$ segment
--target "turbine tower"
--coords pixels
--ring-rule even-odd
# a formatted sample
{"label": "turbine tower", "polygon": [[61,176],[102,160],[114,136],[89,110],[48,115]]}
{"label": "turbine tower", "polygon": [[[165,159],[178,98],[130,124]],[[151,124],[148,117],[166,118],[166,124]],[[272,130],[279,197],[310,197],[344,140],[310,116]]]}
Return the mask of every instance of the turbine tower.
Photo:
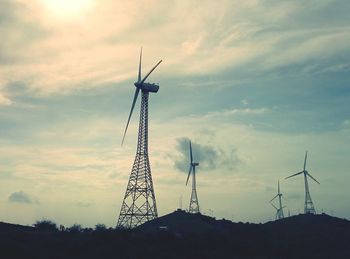
{"label": "turbine tower", "polygon": [[140,90],[142,94],[141,102],[137,148],[136,155],[123,201],[120,212],[117,225],[118,228],[132,228],[144,223],[155,218],[158,216],[156,204],[156,200],[153,185],[148,154],[148,103],[149,93],[157,93],[159,86],[155,84],[144,82],[154,70],[162,61],[161,59],[142,80],[141,77],[142,47],[141,49],[139,62],[138,81],[134,83],[136,88],[130,112],[124,133],[122,143],[123,144],[128,127]]}
{"label": "turbine tower", "polygon": [[[280,185],[278,180],[278,192],[276,196],[272,199],[271,198],[270,203],[276,210],[276,215],[275,219],[280,219],[284,218],[283,208],[285,208],[285,206],[282,206],[282,196],[283,196],[281,192],[280,191]],[[278,208],[272,203],[278,196],[278,200],[279,204]]]}
{"label": "turbine tower", "polygon": [[187,179],[186,184],[187,185],[189,178],[192,172],[192,189],[189,207],[189,212],[192,213],[198,213],[200,212],[197,194],[196,187],[196,173],[195,169],[199,164],[200,163],[193,162],[193,157],[192,150],[191,141],[189,141],[190,149],[190,167]]}
{"label": "turbine tower", "polygon": [[306,169],[307,154],[308,152],[306,151],[304,162],[304,164],[303,171],[297,173],[292,175],[285,178],[286,179],[293,177],[297,175],[303,174],[304,175],[305,191],[305,196],[304,213],[307,214],[314,214],[316,213],[311,197],[308,184],[308,180],[307,177],[309,177],[313,180],[319,184],[321,184],[313,177],[312,177]]}

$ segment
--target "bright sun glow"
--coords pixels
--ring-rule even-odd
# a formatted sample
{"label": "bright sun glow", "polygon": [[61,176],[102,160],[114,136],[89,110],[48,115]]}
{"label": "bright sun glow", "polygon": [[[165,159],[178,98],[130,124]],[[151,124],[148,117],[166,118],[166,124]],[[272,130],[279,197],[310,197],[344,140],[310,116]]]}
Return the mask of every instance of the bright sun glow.
{"label": "bright sun glow", "polygon": [[61,18],[68,18],[70,19],[81,15],[85,13],[89,10],[90,10],[93,5],[94,0],[40,0],[40,1],[45,7],[49,12]]}

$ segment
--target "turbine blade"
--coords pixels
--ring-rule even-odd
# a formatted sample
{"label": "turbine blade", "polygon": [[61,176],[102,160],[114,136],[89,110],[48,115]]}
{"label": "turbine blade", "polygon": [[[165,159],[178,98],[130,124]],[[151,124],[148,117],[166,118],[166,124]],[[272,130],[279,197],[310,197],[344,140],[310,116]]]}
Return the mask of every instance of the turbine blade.
{"label": "turbine blade", "polygon": [[271,203],[270,204],[278,211],[279,210],[276,206]]}
{"label": "turbine blade", "polygon": [[190,147],[190,159],[191,165],[193,163],[193,159],[192,150],[191,141],[189,141]]}
{"label": "turbine blade", "polygon": [[287,179],[295,176],[301,174],[305,172],[302,171],[300,172],[299,172],[290,176],[289,176],[284,179]]}
{"label": "turbine blade", "polygon": [[278,197],[278,193],[274,198],[270,200],[270,203],[276,198]]}
{"label": "turbine blade", "polygon": [[307,155],[308,151],[306,151],[305,156],[304,163],[304,167],[303,171],[305,171],[306,167]]}
{"label": "turbine blade", "polygon": [[127,123],[124,133],[122,141],[122,144],[120,145],[123,145],[126,134],[128,127],[131,117],[133,110],[135,106],[136,101],[140,90],[140,88],[136,88],[133,101],[132,104],[130,112]]}
{"label": "turbine blade", "polygon": [[142,81],[141,80],[141,70],[142,56],[142,46],[141,48],[139,60],[139,69],[138,78],[138,82]]}
{"label": "turbine blade", "polygon": [[319,184],[321,183],[319,182],[307,172],[307,175],[312,179]]}
{"label": "turbine blade", "polygon": [[278,179],[278,195],[280,192],[280,184]]}
{"label": "turbine blade", "polygon": [[161,59],[150,71],[142,80],[140,84],[142,85],[148,77],[155,69],[162,61]]}
{"label": "turbine blade", "polygon": [[187,186],[189,178],[191,173],[192,167],[192,165],[190,165],[190,168],[186,182],[186,186]]}

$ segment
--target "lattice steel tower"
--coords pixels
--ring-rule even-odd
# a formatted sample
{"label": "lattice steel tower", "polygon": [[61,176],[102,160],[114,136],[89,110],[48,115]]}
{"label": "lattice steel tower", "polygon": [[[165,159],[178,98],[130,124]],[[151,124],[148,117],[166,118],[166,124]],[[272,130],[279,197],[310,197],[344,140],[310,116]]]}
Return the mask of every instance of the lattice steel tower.
{"label": "lattice steel tower", "polygon": [[304,162],[304,166],[303,171],[299,172],[288,177],[285,178],[287,179],[293,177],[297,175],[302,174],[304,175],[305,193],[304,214],[314,214],[316,213],[311,197],[308,184],[308,180],[307,177],[309,177],[313,180],[319,184],[320,184],[315,178],[311,176],[309,172],[306,170],[307,152],[306,150],[306,152]]}
{"label": "lattice steel tower", "polygon": [[141,81],[142,48],[141,50],[139,65],[138,81],[134,83],[136,88],[127,124],[125,129],[122,143],[124,142],[125,136],[140,89],[142,93],[139,126],[137,148],[136,155],[132,169],[123,202],[121,208],[117,226],[119,228],[132,228],[144,223],[155,218],[158,216],[155,196],[148,154],[148,104],[149,92],[156,93],[159,89],[159,85],[144,82],[153,71],[162,61],[161,59]]}
{"label": "lattice steel tower", "polygon": [[[270,203],[276,210],[276,214],[275,219],[280,219],[284,218],[283,208],[285,208],[285,206],[282,206],[282,198],[283,196],[281,192],[280,191],[280,185],[278,180],[278,192],[276,196],[272,199],[271,199]],[[272,203],[278,196],[278,207],[277,207]]]}
{"label": "lattice steel tower", "polygon": [[199,205],[196,188],[196,173],[195,169],[199,164],[200,163],[193,162],[193,158],[192,151],[191,141],[189,142],[190,148],[190,168],[187,179],[186,184],[187,186],[187,184],[192,171],[192,189],[189,207],[189,212],[192,213],[199,213],[200,211]]}

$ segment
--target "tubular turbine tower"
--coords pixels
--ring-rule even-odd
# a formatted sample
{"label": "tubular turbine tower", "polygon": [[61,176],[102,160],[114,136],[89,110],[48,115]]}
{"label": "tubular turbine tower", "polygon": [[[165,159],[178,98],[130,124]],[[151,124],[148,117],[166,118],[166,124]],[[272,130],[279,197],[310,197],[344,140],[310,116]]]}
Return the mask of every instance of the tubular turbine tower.
{"label": "tubular turbine tower", "polygon": [[315,178],[310,175],[310,174],[306,169],[307,154],[308,152],[306,151],[305,155],[303,171],[299,172],[285,178],[286,179],[302,174],[304,175],[305,193],[304,214],[315,214],[316,212],[311,197],[308,184],[308,180],[307,177],[309,177],[313,180],[319,184],[320,184]]}
{"label": "tubular turbine tower", "polygon": [[148,98],[150,92],[157,93],[159,89],[159,85],[144,82],[148,77],[163,60],[160,60],[141,81],[142,48],[141,48],[139,64],[138,81],[134,83],[136,88],[130,112],[123,137],[122,145],[123,145],[125,137],[133,110],[139,94],[140,90],[142,94],[141,102],[139,126],[137,149],[135,158],[124,198],[119,215],[117,226],[119,228],[132,228],[158,217],[156,202],[152,179],[148,153]]}
{"label": "tubular turbine tower", "polygon": [[193,157],[192,150],[191,141],[189,142],[190,148],[190,167],[186,183],[187,186],[187,184],[192,171],[192,189],[189,207],[189,212],[192,213],[198,213],[200,212],[197,194],[196,187],[196,173],[195,168],[200,164],[196,162],[193,162]]}

